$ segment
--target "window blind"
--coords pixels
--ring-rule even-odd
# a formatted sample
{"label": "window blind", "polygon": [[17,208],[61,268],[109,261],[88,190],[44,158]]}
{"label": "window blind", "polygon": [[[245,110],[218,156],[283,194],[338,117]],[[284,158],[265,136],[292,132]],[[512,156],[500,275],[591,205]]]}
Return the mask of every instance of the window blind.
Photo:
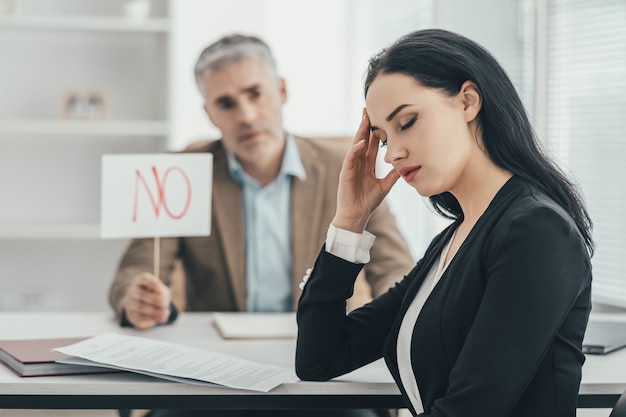
{"label": "window blind", "polygon": [[547,78],[546,134],[548,146],[558,160],[580,184],[594,225],[595,254],[592,261],[594,278],[592,292],[594,302],[626,307],[626,216],[626,105],[626,2],[622,0],[550,0],[548,9]]}

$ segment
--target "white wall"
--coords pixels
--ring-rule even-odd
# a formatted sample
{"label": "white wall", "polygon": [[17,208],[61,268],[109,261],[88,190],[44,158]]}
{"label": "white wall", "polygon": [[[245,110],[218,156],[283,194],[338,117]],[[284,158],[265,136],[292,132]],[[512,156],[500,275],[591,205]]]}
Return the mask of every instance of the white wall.
{"label": "white wall", "polygon": [[[199,54],[204,47],[225,34],[236,32],[256,35],[267,41],[275,55],[281,75],[285,77],[289,91],[289,97],[284,109],[286,128],[301,135],[320,136],[352,135],[358,124],[363,104],[362,93],[362,76],[366,69],[369,56],[401,34],[433,20],[433,26],[454,30],[485,44],[517,78],[521,70],[519,59],[521,51],[517,46],[518,0],[474,0],[467,2],[449,0],[423,1],[413,28],[404,21],[395,23],[382,16],[371,16],[363,6],[363,0],[319,0],[312,2],[285,0],[233,0],[226,2],[210,2],[203,0],[172,1],[173,32],[170,50],[172,66],[170,70],[171,93],[170,110],[172,125],[170,148],[179,149],[195,139],[220,136],[218,132],[209,122],[202,108],[202,100],[193,78],[193,67]],[[368,0],[373,5],[378,3],[381,11],[390,3]],[[381,26],[380,37],[376,38],[376,25]]]}
{"label": "white wall", "polygon": [[202,108],[202,99],[197,89],[193,75],[194,64],[202,49],[223,35],[238,32],[259,36],[270,45],[277,61],[279,73],[286,79],[289,96],[284,111],[286,128],[294,133],[307,136],[352,134],[360,113],[360,108],[353,108],[348,104],[353,96],[354,83],[350,81],[353,66],[358,64],[352,59],[350,30],[351,18],[348,12],[349,1],[323,0],[308,2],[281,0],[233,0],[226,2],[208,2],[201,0],[188,0],[172,3],[173,31],[171,48],[172,60],[171,76],[172,96],[170,112],[172,122],[171,149],[179,149],[197,138],[218,137],[219,133],[209,122]]}

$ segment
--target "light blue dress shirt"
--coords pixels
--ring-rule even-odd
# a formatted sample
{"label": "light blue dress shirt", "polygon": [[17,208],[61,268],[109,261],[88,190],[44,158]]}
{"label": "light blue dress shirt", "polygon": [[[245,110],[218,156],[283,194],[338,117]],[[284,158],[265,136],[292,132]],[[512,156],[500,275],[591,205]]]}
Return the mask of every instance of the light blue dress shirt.
{"label": "light blue dress shirt", "polygon": [[291,311],[293,303],[291,251],[291,184],[292,178],[306,179],[306,174],[293,137],[286,133],[286,147],[280,171],[276,179],[262,187],[244,171],[233,154],[228,153],[228,162],[231,176],[242,185],[246,256],[246,277],[247,283],[246,310],[252,312],[278,312]]}

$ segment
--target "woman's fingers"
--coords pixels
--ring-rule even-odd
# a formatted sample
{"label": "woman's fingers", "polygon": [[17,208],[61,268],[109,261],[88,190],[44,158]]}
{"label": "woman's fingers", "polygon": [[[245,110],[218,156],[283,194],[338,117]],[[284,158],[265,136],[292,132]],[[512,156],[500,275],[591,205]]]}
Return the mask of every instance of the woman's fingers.
{"label": "woman's fingers", "polygon": [[391,189],[401,176],[395,169],[391,169],[386,176],[379,180],[384,197],[389,193]]}
{"label": "woman's fingers", "polygon": [[368,129],[368,144],[366,154],[369,158],[375,162],[377,154],[378,154],[380,140],[379,139],[372,131]]}
{"label": "woman's fingers", "polygon": [[362,119],[355,135],[352,143],[355,144],[364,139],[368,140],[370,129],[370,123],[365,109],[363,109]]}

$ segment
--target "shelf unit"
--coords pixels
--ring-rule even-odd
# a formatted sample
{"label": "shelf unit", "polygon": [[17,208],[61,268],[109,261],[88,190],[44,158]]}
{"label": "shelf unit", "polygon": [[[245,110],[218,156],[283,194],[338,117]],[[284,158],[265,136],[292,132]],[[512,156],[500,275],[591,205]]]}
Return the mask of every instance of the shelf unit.
{"label": "shelf unit", "polygon": [[[108,153],[144,153],[161,152],[167,148],[170,127],[167,113],[170,21],[169,16],[169,0],[151,0],[151,15],[141,20],[125,17],[122,12],[124,0],[101,1],[97,0],[20,0],[16,14],[0,17],[0,53],[13,59],[5,61],[0,69],[0,84],[4,96],[11,99],[0,105],[0,175],[17,180],[0,184],[0,191],[10,203],[0,207],[0,241],[39,239],[97,239],[99,216],[99,156]],[[108,114],[104,120],[67,119],[62,116],[62,97],[69,91],[106,91]],[[31,194],[62,186],[57,194],[61,199],[49,204],[42,216],[34,206],[38,201]],[[77,203],[76,193],[82,193],[87,203]],[[29,167],[29,173],[22,175],[20,167]],[[67,199],[70,208],[64,206],[62,199]]]}
{"label": "shelf unit", "polygon": [[[10,279],[3,280],[3,290],[0,296],[0,310],[19,310],[108,311],[106,296],[116,265],[128,240],[100,238],[100,163],[102,155],[114,153],[157,153],[166,150],[170,139],[169,97],[171,24],[169,0],[150,0],[150,16],[140,20],[127,18],[123,13],[124,0],[19,0],[15,15],[0,17],[0,55],[4,57],[0,70],[0,167],[0,264]],[[102,94],[106,111],[97,119],[68,118],[63,106],[69,94],[87,92]]]}

